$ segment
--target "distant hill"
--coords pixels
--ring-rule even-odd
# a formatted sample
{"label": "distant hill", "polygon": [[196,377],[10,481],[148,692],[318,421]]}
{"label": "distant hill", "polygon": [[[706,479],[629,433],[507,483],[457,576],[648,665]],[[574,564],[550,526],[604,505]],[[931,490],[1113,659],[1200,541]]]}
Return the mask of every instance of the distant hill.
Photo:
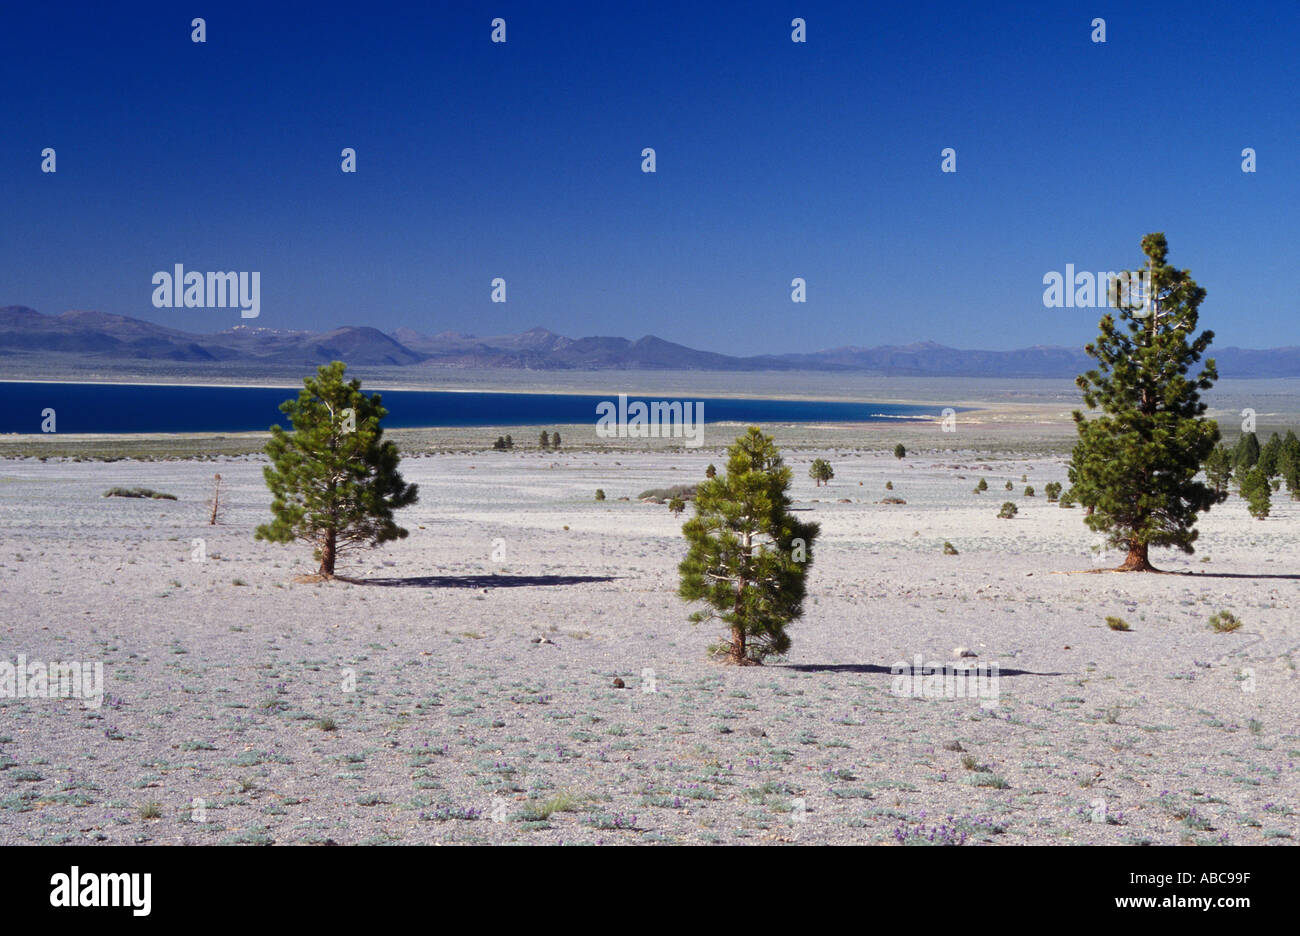
{"label": "distant hill", "polygon": [[[291,366],[321,364],[338,358],[354,366],[392,366],[422,368],[500,368],[546,370],[685,370],[740,371],[814,370],[909,376],[1070,378],[1090,368],[1092,362],[1081,348],[1039,346],[1009,351],[959,350],[932,342],[870,348],[847,346],[817,352],[740,357],[694,349],[650,335],[634,340],[620,337],[569,338],[539,327],[519,334],[482,337],[452,332],[426,335],[405,327],[388,334],[372,327],[344,326],[323,333],[239,326],[213,334],[191,333],[124,316],[91,311],[70,311],[50,316],[22,306],[0,307],[0,361],[35,361],[46,355],[75,358],[78,363],[149,361]],[[1300,377],[1300,347],[1254,350],[1231,347],[1212,350],[1222,377]]]}

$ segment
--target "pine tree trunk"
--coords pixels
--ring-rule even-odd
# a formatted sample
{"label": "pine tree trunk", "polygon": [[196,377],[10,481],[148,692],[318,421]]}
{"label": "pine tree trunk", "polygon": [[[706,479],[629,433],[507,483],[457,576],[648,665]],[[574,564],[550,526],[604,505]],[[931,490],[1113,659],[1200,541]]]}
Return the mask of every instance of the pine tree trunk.
{"label": "pine tree trunk", "polygon": [[321,551],[321,561],[318,573],[327,578],[332,578],[334,574],[336,555],[336,531],[331,529],[326,532]]}
{"label": "pine tree trunk", "polygon": [[730,661],[737,665],[743,665],[746,661],[745,654],[746,644],[744,630],[738,625],[732,626],[732,635],[730,657]]}
{"label": "pine tree trunk", "polygon": [[1130,540],[1129,551],[1125,562],[1118,568],[1123,571],[1156,571],[1150,563],[1148,553],[1148,544],[1135,540]]}

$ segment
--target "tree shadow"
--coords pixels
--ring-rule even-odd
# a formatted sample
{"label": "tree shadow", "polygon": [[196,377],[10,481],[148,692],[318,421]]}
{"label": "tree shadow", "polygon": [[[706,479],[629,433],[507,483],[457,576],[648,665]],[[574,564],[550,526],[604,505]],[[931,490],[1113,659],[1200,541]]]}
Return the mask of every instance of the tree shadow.
{"label": "tree shadow", "polygon": [[1097,574],[1116,574],[1140,576],[1146,575],[1236,579],[1283,580],[1300,581],[1300,574],[1278,573],[1244,573],[1210,572],[1186,570],[1168,570],[1155,568],[1139,571],[1115,568],[1054,571],[1049,574],[1074,575]]}
{"label": "tree shadow", "polygon": [[1237,573],[1215,572],[1170,571],[1165,574],[1187,577],[1203,578],[1254,579],[1270,579],[1300,581],[1300,574],[1270,573]]}
{"label": "tree shadow", "polygon": [[551,587],[615,581],[616,576],[552,575],[537,576],[485,574],[485,575],[393,577],[364,579],[339,577],[343,581],[358,585],[388,587],[433,588],[474,588]]}
{"label": "tree shadow", "polygon": [[[848,673],[927,676],[935,674],[935,663],[925,663],[919,669],[909,662],[896,672],[894,667],[877,664],[847,664],[776,664],[770,667],[805,672]],[[998,677],[1009,676],[1031,676],[1052,677],[1076,674],[1056,672],[1036,672],[998,666]],[[941,667],[950,667],[956,665],[953,660],[937,664]],[[974,673],[976,664],[970,663],[970,670]]]}

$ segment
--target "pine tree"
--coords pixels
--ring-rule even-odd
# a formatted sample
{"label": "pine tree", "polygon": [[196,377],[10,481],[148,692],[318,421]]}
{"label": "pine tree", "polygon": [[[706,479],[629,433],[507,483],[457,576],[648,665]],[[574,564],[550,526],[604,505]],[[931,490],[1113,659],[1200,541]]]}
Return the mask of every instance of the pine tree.
{"label": "pine tree", "polygon": [[895,446],[894,452],[895,458],[902,459],[906,457],[906,450],[903,444],[900,443]]}
{"label": "pine tree", "polygon": [[809,476],[815,481],[817,486],[827,483],[834,477],[834,472],[832,467],[827,460],[818,458],[813,461],[809,470]]}
{"label": "pine tree", "polygon": [[1241,434],[1234,451],[1234,469],[1243,476],[1258,463],[1261,451],[1256,433],[1252,431]]}
{"label": "pine tree", "polygon": [[1300,499],[1300,441],[1293,430],[1289,430],[1283,442],[1278,464],[1278,470],[1285,483],[1293,499]]}
{"label": "pine tree", "polygon": [[1267,478],[1276,477],[1279,473],[1279,464],[1283,443],[1280,436],[1274,431],[1266,444],[1261,448],[1257,464]]}
{"label": "pine tree", "polygon": [[1151,571],[1149,547],[1170,545],[1190,554],[1197,536],[1196,516],[1222,500],[1222,495],[1195,478],[1220,438],[1217,423],[1204,418],[1206,405],[1199,396],[1218,379],[1214,361],[1209,359],[1194,379],[1187,376],[1213,340],[1213,331],[1194,336],[1205,291],[1192,280],[1189,272],[1167,265],[1167,240],[1158,232],[1142,239],[1150,285],[1146,298],[1131,295],[1117,302],[1122,331],[1111,312],[1101,318],[1099,339],[1085,349],[1099,365],[1077,379],[1086,407],[1102,412],[1089,420],[1080,410],[1073,413],[1079,435],[1068,470],[1074,497],[1092,512],[1084,518],[1090,529],[1107,535],[1109,546],[1128,549],[1121,571]]}
{"label": "pine tree", "polygon": [[1248,511],[1253,518],[1264,519],[1269,515],[1271,503],[1271,486],[1267,477],[1260,467],[1256,466],[1244,475],[1240,488],[1242,497],[1247,500]]}
{"label": "pine tree", "polygon": [[1232,475],[1232,451],[1225,445],[1217,445],[1206,459],[1205,470],[1208,483],[1218,495],[1226,495]]}
{"label": "pine tree", "polygon": [[705,472],[706,478],[711,479],[715,478],[716,474],[716,468],[711,462],[707,467]]}
{"label": "pine tree", "polygon": [[675,517],[680,515],[685,510],[685,502],[681,496],[673,496],[669,501],[667,506],[669,510]]}
{"label": "pine tree", "polygon": [[382,440],[381,420],[387,415],[379,394],[363,395],[359,379],[344,383],[345,364],[337,361],[318,368],[317,377],[304,378],[304,387],[296,400],[288,400],[279,407],[290,419],[294,431],[288,432],[278,425],[272,426],[265,452],[272,463],[264,468],[265,482],[273,495],[273,522],[256,527],[255,538],[273,542],[304,541],[313,544],[321,576],[332,579],[339,556],[356,549],[370,548],[408,535],[393,519],[393,511],[418,502],[418,487],[405,483],[398,471],[400,457],[395,443]]}
{"label": "pine tree", "polygon": [[539,437],[539,447],[544,450],[548,449],[550,446],[550,437],[548,432],[544,430],[541,433]]}
{"label": "pine tree", "polygon": [[559,450],[561,443],[561,437],[558,430],[552,433],[551,444],[552,449]]}
{"label": "pine tree", "polygon": [[701,482],[696,493],[696,515],[682,526],[690,548],[679,568],[681,575],[680,596],[687,601],[704,601],[708,607],[690,615],[694,623],[717,618],[731,629],[725,657],[734,664],[760,664],[766,657],[785,653],[791,644],[785,627],[802,616],[807,571],[813,559],[812,547],[820,528],[816,523],[800,521],[789,514],[791,475],[772,439],[753,426],[731,446],[725,475]]}

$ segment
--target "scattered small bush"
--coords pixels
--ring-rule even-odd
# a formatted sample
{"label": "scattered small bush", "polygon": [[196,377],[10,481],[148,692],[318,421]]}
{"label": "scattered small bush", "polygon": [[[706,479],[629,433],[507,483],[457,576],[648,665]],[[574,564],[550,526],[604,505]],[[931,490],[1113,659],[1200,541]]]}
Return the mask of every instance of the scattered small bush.
{"label": "scattered small bush", "polygon": [[943,545],[943,555],[958,555],[958,550],[949,541],[945,541]]}
{"label": "scattered small bush", "polygon": [[1062,485],[1058,482],[1048,482],[1045,486],[1045,493],[1049,502],[1058,502],[1062,491]]}
{"label": "scattered small bush", "polygon": [[603,489],[596,489],[595,494],[595,501],[603,501],[607,498]]}
{"label": "scattered small bush", "polygon": [[686,500],[692,500],[696,497],[697,485],[692,484],[688,485],[684,484],[663,488],[649,489],[642,492],[638,496],[639,500],[671,501],[675,496]]}
{"label": "scattered small bush", "polygon": [[1001,507],[997,517],[1003,519],[1010,519],[1015,517],[1018,512],[1017,506],[1012,502],[1004,502]]}
{"label": "scattered small bush", "polygon": [[175,495],[160,492],[147,488],[138,487],[129,489],[119,487],[115,487],[104,492],[103,497],[121,497],[178,500]]}
{"label": "scattered small bush", "polygon": [[1232,632],[1237,630],[1242,626],[1242,622],[1237,617],[1227,610],[1221,610],[1214,615],[1209,619],[1209,623],[1212,629],[1217,632],[1222,633]]}
{"label": "scattered small bush", "polygon": [[1131,630],[1129,624],[1121,618],[1113,616],[1108,616],[1105,621],[1108,628],[1114,631],[1127,632]]}
{"label": "scattered small bush", "polygon": [[1035,497],[1035,491],[1032,486],[1026,486],[1024,490],[1024,497]]}

